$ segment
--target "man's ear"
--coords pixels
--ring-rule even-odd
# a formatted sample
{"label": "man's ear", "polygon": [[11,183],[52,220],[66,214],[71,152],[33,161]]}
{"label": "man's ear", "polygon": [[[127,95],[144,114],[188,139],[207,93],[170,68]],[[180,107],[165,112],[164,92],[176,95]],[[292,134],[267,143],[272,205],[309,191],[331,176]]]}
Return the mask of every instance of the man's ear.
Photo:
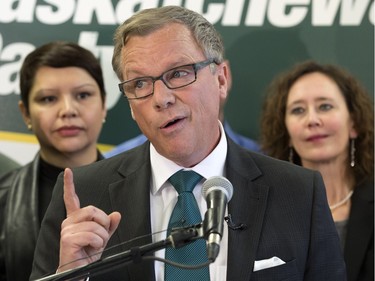
{"label": "man's ear", "polygon": [[218,78],[219,86],[221,94],[221,99],[226,100],[226,99],[228,95],[228,91],[230,90],[231,82],[231,75],[228,62],[227,60],[225,61],[219,65],[218,70]]}
{"label": "man's ear", "polygon": [[133,120],[136,121],[136,117],[135,119],[134,113],[132,109],[131,105],[129,105],[130,107],[131,115]]}

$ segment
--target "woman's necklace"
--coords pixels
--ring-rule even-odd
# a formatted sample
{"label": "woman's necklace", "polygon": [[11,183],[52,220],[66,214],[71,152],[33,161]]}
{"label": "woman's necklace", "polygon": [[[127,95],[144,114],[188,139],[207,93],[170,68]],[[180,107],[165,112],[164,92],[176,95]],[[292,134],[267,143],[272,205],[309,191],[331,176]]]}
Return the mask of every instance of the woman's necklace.
{"label": "woman's necklace", "polygon": [[331,204],[329,207],[331,211],[332,211],[341,206],[345,204],[351,197],[353,193],[353,190],[351,190],[345,198],[339,202],[331,206]]}

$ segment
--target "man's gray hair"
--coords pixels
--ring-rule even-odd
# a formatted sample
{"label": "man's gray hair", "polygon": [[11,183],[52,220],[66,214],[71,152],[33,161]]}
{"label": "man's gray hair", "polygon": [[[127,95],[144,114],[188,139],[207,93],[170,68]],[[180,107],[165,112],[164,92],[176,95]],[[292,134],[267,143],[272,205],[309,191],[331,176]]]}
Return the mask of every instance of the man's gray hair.
{"label": "man's gray hair", "polygon": [[130,37],[135,36],[146,36],[158,30],[171,23],[179,23],[185,25],[191,32],[197,43],[201,48],[207,59],[210,58],[215,59],[215,62],[220,63],[224,60],[224,47],[221,35],[217,31],[212,24],[207,21],[203,16],[195,12],[185,8],[177,6],[167,6],[163,7],[142,10],[128,19],[116,29],[114,36],[114,51],[112,61],[113,69],[121,82],[123,70],[122,67],[122,49],[126,44]]}

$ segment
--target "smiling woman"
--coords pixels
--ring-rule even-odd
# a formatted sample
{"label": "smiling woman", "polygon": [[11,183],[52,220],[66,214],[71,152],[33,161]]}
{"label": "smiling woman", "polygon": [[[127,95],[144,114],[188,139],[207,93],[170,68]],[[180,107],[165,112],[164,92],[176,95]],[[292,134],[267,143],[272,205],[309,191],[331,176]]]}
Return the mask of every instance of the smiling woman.
{"label": "smiling woman", "polygon": [[31,272],[34,248],[42,219],[49,203],[57,176],[67,167],[71,168],[89,164],[103,158],[97,147],[97,141],[106,116],[104,84],[100,65],[92,53],[76,44],[67,42],[52,42],[36,49],[25,58],[20,73],[21,100],[19,106],[24,121],[28,129],[34,133],[38,141],[40,149],[33,161],[26,165],[5,175],[0,178],[0,222],[0,280],[27,280]]}
{"label": "smiling woman", "polygon": [[374,280],[374,144],[374,118],[373,103],[369,96],[356,78],[338,66],[332,65],[322,65],[313,61],[308,61],[299,64],[274,79],[271,83],[264,102],[261,120],[261,142],[263,150],[270,156],[289,161],[321,173],[325,184],[328,203],[340,238],[347,266],[348,280]]}

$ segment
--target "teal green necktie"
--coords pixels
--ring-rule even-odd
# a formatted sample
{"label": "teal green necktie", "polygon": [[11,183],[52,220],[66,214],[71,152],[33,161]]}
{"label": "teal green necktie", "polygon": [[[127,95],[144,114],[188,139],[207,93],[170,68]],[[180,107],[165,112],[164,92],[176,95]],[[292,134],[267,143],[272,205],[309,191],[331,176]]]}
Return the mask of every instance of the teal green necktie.
{"label": "teal green necktie", "polygon": [[[169,235],[172,228],[193,225],[201,222],[202,220],[196,200],[192,192],[197,183],[203,178],[201,176],[193,171],[186,171],[180,170],[170,177],[169,181],[174,187],[179,194],[177,202],[170,218],[167,235]],[[190,265],[202,264],[208,261],[206,249],[206,243],[204,239],[199,239],[178,249],[170,247],[166,248],[165,258],[181,264]],[[184,269],[165,264],[165,281],[193,281],[203,281],[210,280],[208,267],[193,270],[189,269]]]}

